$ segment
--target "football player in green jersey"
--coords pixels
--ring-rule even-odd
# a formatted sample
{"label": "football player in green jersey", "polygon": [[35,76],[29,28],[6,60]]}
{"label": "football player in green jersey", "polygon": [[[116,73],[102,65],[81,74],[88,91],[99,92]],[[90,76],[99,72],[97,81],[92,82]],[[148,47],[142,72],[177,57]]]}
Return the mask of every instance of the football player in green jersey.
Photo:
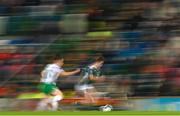
{"label": "football player in green jersey", "polygon": [[96,94],[95,96],[96,91],[95,86],[94,88],[93,83],[99,81],[103,81],[104,79],[101,73],[101,70],[100,70],[103,65],[104,61],[104,57],[101,56],[95,59],[94,63],[93,63],[86,67],[81,70],[82,74],[78,83],[75,87],[75,91],[76,89],[77,93],[80,93],[85,98],[84,102],[87,103],[94,103],[96,102],[95,97],[96,99]]}

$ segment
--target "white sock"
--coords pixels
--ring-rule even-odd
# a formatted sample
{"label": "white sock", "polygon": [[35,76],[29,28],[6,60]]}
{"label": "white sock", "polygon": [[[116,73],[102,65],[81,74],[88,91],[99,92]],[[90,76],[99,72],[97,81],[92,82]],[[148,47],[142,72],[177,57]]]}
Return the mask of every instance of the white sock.
{"label": "white sock", "polygon": [[54,96],[52,100],[53,102],[62,100],[64,98],[62,96],[56,95],[58,96]]}
{"label": "white sock", "polygon": [[43,100],[39,102],[37,107],[36,110],[41,110],[39,111],[44,110],[45,110],[47,106],[47,104],[46,100]]}
{"label": "white sock", "polygon": [[57,111],[58,109],[58,103],[59,102],[55,101],[53,102],[52,103],[52,109],[50,110],[54,111]]}
{"label": "white sock", "polygon": [[59,101],[63,99],[63,97],[61,96],[54,96],[51,101],[52,107],[53,108],[50,110],[55,111],[58,109]]}

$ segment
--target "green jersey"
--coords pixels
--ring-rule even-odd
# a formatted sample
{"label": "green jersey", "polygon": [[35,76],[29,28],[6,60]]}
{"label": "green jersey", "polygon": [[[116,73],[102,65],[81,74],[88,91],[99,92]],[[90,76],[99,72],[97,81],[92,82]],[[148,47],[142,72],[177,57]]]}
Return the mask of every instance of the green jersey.
{"label": "green jersey", "polygon": [[90,84],[94,82],[91,80],[90,79],[90,75],[94,76],[95,77],[100,77],[101,75],[101,71],[92,65],[93,66],[89,66],[82,69],[82,74],[80,79],[79,84]]}

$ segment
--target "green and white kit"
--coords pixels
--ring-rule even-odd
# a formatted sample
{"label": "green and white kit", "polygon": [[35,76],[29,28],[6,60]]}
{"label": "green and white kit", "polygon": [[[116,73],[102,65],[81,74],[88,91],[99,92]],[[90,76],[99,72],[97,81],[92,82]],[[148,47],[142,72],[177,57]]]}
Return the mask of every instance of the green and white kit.
{"label": "green and white kit", "polygon": [[62,68],[55,64],[49,64],[44,68],[42,77],[40,81],[40,84],[38,85],[38,89],[42,92],[46,94],[51,94],[56,88],[57,90],[56,82],[60,73],[64,71]]}

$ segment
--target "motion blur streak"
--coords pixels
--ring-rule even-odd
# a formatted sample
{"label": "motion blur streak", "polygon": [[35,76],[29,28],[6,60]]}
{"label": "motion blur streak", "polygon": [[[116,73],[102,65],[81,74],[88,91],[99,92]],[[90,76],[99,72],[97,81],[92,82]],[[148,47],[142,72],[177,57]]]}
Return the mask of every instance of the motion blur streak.
{"label": "motion blur streak", "polygon": [[[33,98],[40,98],[44,95],[39,94],[37,88],[40,77],[40,72],[44,66],[50,62],[52,56],[58,53],[63,55],[65,60],[65,69],[70,70],[83,67],[92,62],[93,56],[103,55],[105,58],[105,63],[102,68],[104,75],[110,80],[106,82],[96,84],[98,90],[109,93],[111,98],[120,99],[123,103],[119,106],[124,110],[176,110],[180,111],[180,99],[177,97],[180,96],[180,19],[180,0],[0,0],[0,89],[0,95],[1,99],[0,110],[17,110],[32,110],[38,99],[31,99]],[[74,86],[77,82],[79,75],[63,78],[58,81],[58,86],[66,93],[64,97],[72,97],[74,94]],[[30,99],[23,101],[15,98],[26,93],[30,96]]]}

